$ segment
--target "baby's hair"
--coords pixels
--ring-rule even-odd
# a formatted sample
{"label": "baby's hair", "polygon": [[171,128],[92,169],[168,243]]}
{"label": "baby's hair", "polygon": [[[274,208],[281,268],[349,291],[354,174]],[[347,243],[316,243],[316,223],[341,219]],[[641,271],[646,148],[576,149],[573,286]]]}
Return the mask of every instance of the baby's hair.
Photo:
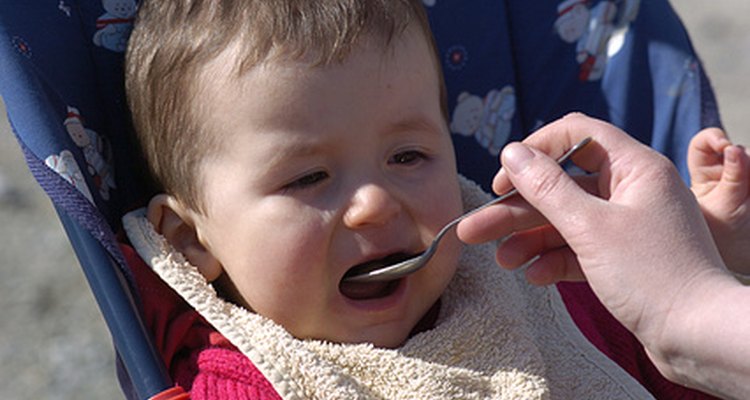
{"label": "baby's hair", "polygon": [[[238,77],[260,63],[273,59],[303,60],[313,66],[323,66],[344,61],[364,36],[385,48],[414,23],[434,48],[434,44],[422,0],[146,0],[141,4],[126,55],[126,91],[136,133],[152,173],[160,190],[172,195],[191,209],[205,212],[197,178],[200,162],[219,148],[219,140],[202,121],[207,116],[201,102],[199,78],[207,65],[230,47],[240,50],[232,70]],[[433,65],[439,70],[442,86],[442,74],[436,57]],[[444,87],[440,92],[445,98]]]}

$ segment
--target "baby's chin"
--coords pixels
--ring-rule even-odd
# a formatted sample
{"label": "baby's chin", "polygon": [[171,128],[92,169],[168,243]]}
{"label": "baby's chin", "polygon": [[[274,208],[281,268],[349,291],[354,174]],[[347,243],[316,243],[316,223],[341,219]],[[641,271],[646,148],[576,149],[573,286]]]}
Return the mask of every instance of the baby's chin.
{"label": "baby's chin", "polygon": [[[387,325],[360,329],[340,327],[336,329],[330,322],[322,322],[318,325],[313,327],[307,326],[296,326],[279,321],[275,321],[294,337],[301,340],[316,340],[344,344],[358,344],[367,343],[379,348],[398,348],[409,338],[411,333],[423,318],[419,318],[416,322],[410,323],[404,319]],[[221,297],[251,312],[256,313],[239,294],[229,279],[224,280],[218,279],[212,284]]]}
{"label": "baby's chin", "polygon": [[384,324],[363,329],[342,329],[338,331],[322,329],[314,333],[308,332],[304,334],[300,332],[296,335],[294,329],[284,328],[295,337],[302,340],[310,339],[342,344],[370,344],[378,348],[394,349],[400,347],[414,335],[434,328],[440,309],[440,298],[416,318],[407,321],[407,318],[388,324]]}
{"label": "baby's chin", "polygon": [[300,336],[296,335],[292,332],[289,332],[297,338],[303,340],[312,339],[341,344],[370,344],[378,348],[394,349],[399,347],[405,343],[410,336],[411,329],[399,329],[389,328],[389,332],[380,332],[377,330],[371,330],[366,332],[346,333],[342,334],[324,333],[316,335]]}

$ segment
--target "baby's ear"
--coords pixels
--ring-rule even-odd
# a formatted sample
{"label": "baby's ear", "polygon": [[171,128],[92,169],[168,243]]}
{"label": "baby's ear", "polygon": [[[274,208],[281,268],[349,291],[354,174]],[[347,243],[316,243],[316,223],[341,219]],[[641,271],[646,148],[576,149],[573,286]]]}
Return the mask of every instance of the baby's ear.
{"label": "baby's ear", "polygon": [[157,232],[164,236],[169,243],[178,251],[183,254],[192,265],[196,266],[201,274],[205,277],[208,282],[212,282],[222,274],[222,266],[201,241],[196,229],[195,212],[186,207],[174,197],[166,194],[159,194],[150,201],[147,210],[147,218],[155,228]]}

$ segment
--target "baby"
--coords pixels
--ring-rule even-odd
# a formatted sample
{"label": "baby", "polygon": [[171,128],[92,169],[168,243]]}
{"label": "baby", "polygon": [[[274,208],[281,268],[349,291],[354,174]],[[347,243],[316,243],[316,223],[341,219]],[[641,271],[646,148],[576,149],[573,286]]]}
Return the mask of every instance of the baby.
{"label": "baby", "polygon": [[[341,283],[347,270],[366,263],[392,263],[423,251],[440,228],[462,210],[454,154],[441,101],[442,83],[428,25],[419,2],[378,2],[378,10],[369,2],[334,2],[327,4],[292,2],[285,6],[257,1],[235,6],[220,2],[192,16],[188,3],[145,4],[128,56],[128,91],[136,129],[150,164],[165,193],[154,198],[148,206],[148,218],[159,232],[231,301],[282,324],[295,337],[355,343],[368,342],[383,347],[398,347],[440,296],[455,272],[460,247],[455,237],[443,243],[431,267],[406,279],[387,283],[355,284]],[[209,28],[220,12],[234,13],[221,29]],[[186,18],[173,27],[170,19]],[[299,16],[290,12],[298,6]]]}
{"label": "baby", "polygon": [[[200,348],[189,357],[199,370],[178,383],[193,389],[192,398],[215,395],[220,387],[257,394],[261,387],[287,398],[456,398],[496,396],[526,398],[610,396],[616,398],[649,398],[645,389],[587,342],[576,328],[554,287],[532,288],[519,277],[495,268],[493,246],[474,246],[464,251],[455,236],[446,237],[427,267],[407,277],[384,283],[346,283],[343,276],[355,266],[392,264],[423,251],[446,222],[490,198],[476,186],[458,177],[445,110],[445,90],[428,22],[420,0],[216,1],[143,1],[126,56],[126,89],[138,138],[160,190],[145,210],[125,217],[127,235],[144,260],[243,355],[212,359],[218,353]],[[173,337],[170,354],[181,354],[195,335],[181,334]]]}

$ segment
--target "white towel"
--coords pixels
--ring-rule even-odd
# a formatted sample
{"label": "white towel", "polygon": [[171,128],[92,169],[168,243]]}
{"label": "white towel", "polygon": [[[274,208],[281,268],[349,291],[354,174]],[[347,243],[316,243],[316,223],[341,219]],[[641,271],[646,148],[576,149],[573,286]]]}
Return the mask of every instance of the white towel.
{"label": "white towel", "polygon": [[[576,327],[554,287],[534,287],[527,284],[521,274],[504,271],[494,264],[494,245],[468,246],[462,255],[457,273],[442,297],[440,314],[434,328],[414,336],[398,349],[384,349],[365,344],[341,344],[315,340],[298,340],[272,321],[221,299],[194,266],[190,264],[159,235],[145,218],[144,210],[138,210],[124,217],[124,225],[132,244],[147,263],[178,293],[254,363],[284,399],[292,399],[645,399],[652,398],[643,387],[588,342]],[[461,185],[466,210],[490,200],[489,196],[474,184],[462,178]]]}

